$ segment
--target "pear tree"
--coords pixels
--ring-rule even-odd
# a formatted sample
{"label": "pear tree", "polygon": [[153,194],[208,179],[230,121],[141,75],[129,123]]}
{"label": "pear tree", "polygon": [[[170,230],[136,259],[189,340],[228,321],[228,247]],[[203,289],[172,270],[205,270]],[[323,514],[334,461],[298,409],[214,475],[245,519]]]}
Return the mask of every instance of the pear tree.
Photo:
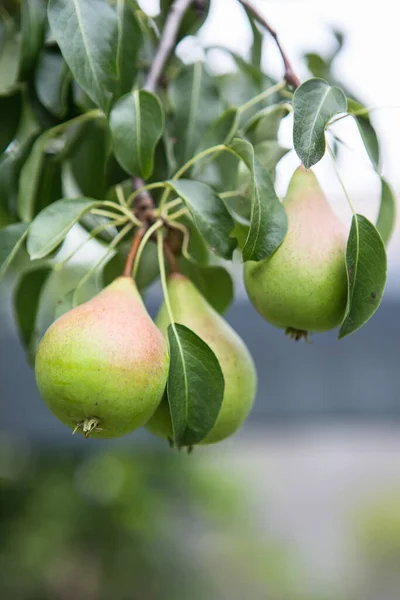
{"label": "pear tree", "polygon": [[[29,362],[34,365],[39,391],[50,410],[74,432],[90,437],[118,437],[142,427],[178,448],[219,442],[235,433],[247,418],[255,398],[257,378],[253,360],[245,344],[222,316],[233,300],[232,261],[242,270],[248,295],[261,317],[296,340],[337,327],[339,339],[355,332],[371,318],[380,305],[386,282],[386,250],[395,222],[395,194],[381,173],[380,144],[368,109],[356,95],[335,79],[332,68],[344,42],[343,35],[335,31],[336,48],[328,57],[310,53],[303,56],[311,78],[300,81],[275,30],[267,20],[267,7],[261,13],[247,0],[236,0],[254,37],[250,48],[242,55],[217,47],[231,57],[236,70],[222,74],[213,72],[213,47],[206,47],[198,33],[210,12],[209,0],[161,0],[157,16],[146,14],[146,3],[133,0],[4,0],[0,8],[0,269],[3,285],[12,285],[15,321]],[[344,141],[336,135],[335,122],[353,118],[381,187],[376,223],[357,213],[342,180],[336,158]],[[333,163],[353,215],[349,230],[337,219],[311,168],[323,158]],[[275,190],[276,167],[288,152],[296,152],[299,162],[283,202]],[[270,37],[280,53],[281,79],[276,79],[262,67],[263,46]],[[158,280],[164,297],[156,320],[152,321],[142,300],[148,287]],[[188,35],[196,38],[202,59],[185,58],[177,48]],[[285,120],[293,126],[292,148],[280,145],[280,129]]]}

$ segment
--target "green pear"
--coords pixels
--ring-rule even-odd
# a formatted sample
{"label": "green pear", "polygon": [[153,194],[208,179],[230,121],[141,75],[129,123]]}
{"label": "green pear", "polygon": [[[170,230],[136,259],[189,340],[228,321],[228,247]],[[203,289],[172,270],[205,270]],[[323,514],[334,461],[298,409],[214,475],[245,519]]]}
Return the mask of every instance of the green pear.
{"label": "green pear", "polygon": [[[168,289],[172,311],[176,322],[188,327],[208,344],[215,354],[220,364],[225,382],[224,394],[221,408],[215,424],[213,428],[201,443],[208,444],[220,441],[230,436],[240,427],[247,417],[251,409],[255,397],[257,380],[255,367],[251,356],[245,344],[238,335],[228,324],[209,304],[189,279],[182,275],[176,273],[169,276]],[[165,398],[146,426],[155,435],[166,438],[172,438],[172,427],[167,398]],[[167,335],[167,331],[170,321],[166,307],[164,302],[156,319],[157,326]]]}
{"label": "green pear", "polygon": [[283,203],[288,217],[288,232],[282,244],[271,257],[259,262],[246,262],[244,269],[244,277],[247,293],[257,311],[270,323],[291,333],[297,338],[297,332],[322,332],[336,327],[342,322],[347,302],[347,280],[345,257],[347,235],[345,227],[333,212],[323,193],[313,172],[300,167],[295,172],[290,183],[287,196]]}
{"label": "green pear", "polygon": [[161,401],[167,380],[169,365],[169,355],[166,341],[149,316],[134,282],[130,277],[119,277],[94,298],[64,314],[52,324],[45,334],[39,346],[35,363],[36,381],[43,399],[49,408],[60,420],[71,428],[85,434],[105,438],[122,436],[143,425],[152,415]]}

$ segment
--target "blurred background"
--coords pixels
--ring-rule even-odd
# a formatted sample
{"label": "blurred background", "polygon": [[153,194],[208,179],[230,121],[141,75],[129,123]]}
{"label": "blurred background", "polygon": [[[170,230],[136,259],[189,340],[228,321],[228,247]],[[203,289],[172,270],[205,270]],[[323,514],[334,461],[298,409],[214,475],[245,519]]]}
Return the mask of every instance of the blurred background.
{"label": "blurred background", "polygon": [[[335,333],[313,336],[311,344],[295,344],[259,318],[244,295],[238,266],[237,299],[226,316],[251,349],[258,369],[259,387],[255,408],[240,434],[220,445],[197,449],[190,455],[173,452],[143,431],[111,442],[76,438],[48,412],[37,392],[32,370],[28,367],[11,318],[10,290],[5,282],[0,290],[0,597],[8,600],[179,599],[358,600],[397,600],[400,595],[400,371],[399,367],[400,303],[400,233],[397,227],[389,249],[389,283],[380,309],[362,330],[338,343]],[[379,107],[370,114],[382,141],[383,173],[399,193],[398,142],[400,131],[400,83],[395,74],[400,50],[395,3],[367,9],[364,3],[264,1],[252,1],[276,29],[300,79],[309,78],[307,52],[328,58],[338,45],[332,29],[342,32],[345,42],[333,65],[333,74],[369,107]],[[340,152],[339,167],[353,202],[371,219],[377,212],[380,187],[350,118],[336,127],[349,146]],[[247,57],[252,30],[235,0],[213,0],[209,19],[198,34],[201,45],[221,44]],[[335,210],[346,223],[352,217],[328,159],[314,168]],[[282,196],[298,160],[292,151],[278,164],[277,190]],[[281,61],[272,40],[266,40],[264,61],[269,73],[281,78]],[[215,50],[211,65],[219,74],[235,69],[228,54]],[[184,40],[178,51],[182,59],[202,52],[194,38]],[[147,294],[148,309],[154,314],[161,300],[157,285]],[[291,146],[291,122],[286,118],[281,144]],[[157,14],[158,0],[141,0],[140,5],[151,14]]]}

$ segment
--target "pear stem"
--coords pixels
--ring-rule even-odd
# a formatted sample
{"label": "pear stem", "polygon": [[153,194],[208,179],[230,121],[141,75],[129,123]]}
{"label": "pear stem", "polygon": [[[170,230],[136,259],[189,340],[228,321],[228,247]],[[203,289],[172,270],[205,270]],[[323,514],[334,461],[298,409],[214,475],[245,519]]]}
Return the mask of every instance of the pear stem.
{"label": "pear stem", "polygon": [[173,251],[168,242],[164,238],[164,251],[167,258],[170,269],[170,273],[180,273],[180,271]]}
{"label": "pear stem", "polygon": [[144,225],[138,229],[135,234],[133,240],[132,245],[128,254],[123,272],[123,276],[127,277],[131,277],[132,275],[134,261],[141,241],[145,234],[148,228],[146,225]]}
{"label": "pear stem", "polygon": [[182,223],[173,221],[175,222],[168,222],[168,228],[178,230],[183,234],[183,240],[182,244],[181,253],[184,258],[190,262],[196,262],[192,257],[189,252],[190,233],[188,228]]}
{"label": "pear stem", "polygon": [[340,173],[334,154],[329,144],[327,144],[327,146],[328,152],[332,160],[332,161],[336,175],[342,188],[348,202],[348,203],[354,217],[356,214],[356,212],[350,197],[343,180]]}
{"label": "pear stem", "polygon": [[157,230],[163,226],[163,220],[157,220],[152,226],[148,228],[139,245],[134,262],[133,270],[132,275],[133,279],[136,279],[136,277],[142,255],[145,247],[147,243],[154,235]]}
{"label": "pear stem", "polygon": [[264,91],[251,99],[239,107],[238,110],[241,114],[256,104],[264,100],[270,96],[284,89],[287,83],[286,80],[284,80],[268,88]]}
{"label": "pear stem", "polygon": [[121,184],[118,184],[115,188],[116,195],[118,200],[119,204],[126,209],[128,209],[128,205],[125,199],[124,192]]}
{"label": "pear stem", "polygon": [[179,339],[175,325],[175,321],[170,301],[167,282],[164,255],[164,240],[162,231],[158,229],[157,234],[157,241],[158,259],[160,272],[160,276],[161,282],[165,303],[171,326],[177,339]]}

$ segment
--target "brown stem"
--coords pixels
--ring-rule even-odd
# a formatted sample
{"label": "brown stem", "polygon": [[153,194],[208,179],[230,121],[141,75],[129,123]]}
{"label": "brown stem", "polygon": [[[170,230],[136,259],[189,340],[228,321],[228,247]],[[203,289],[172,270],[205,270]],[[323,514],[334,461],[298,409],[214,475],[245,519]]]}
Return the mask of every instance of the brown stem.
{"label": "brown stem", "polygon": [[[144,190],[136,196],[134,203],[134,211],[135,215],[140,221],[144,222],[148,221],[150,225],[153,221],[153,214],[154,204],[152,198],[147,190]],[[134,192],[146,185],[145,184],[144,180],[138,177],[134,177],[132,180],[132,185]]]}
{"label": "brown stem", "polygon": [[133,265],[137,252],[138,248],[143,237],[148,227],[147,225],[144,225],[138,229],[135,234],[133,240],[132,245],[128,254],[123,272],[123,276],[128,277],[132,277]]}
{"label": "brown stem", "polygon": [[177,264],[176,258],[168,242],[169,241],[164,240],[164,251],[168,261],[171,273],[178,273],[180,272],[179,268]]}
{"label": "brown stem", "polygon": [[242,5],[246,10],[249,13],[254,17],[254,19],[266,29],[274,39],[282,58],[284,64],[285,72],[284,78],[288,84],[294,88],[300,87],[301,83],[299,79],[295,74],[291,64],[279,41],[277,33],[269,24],[265,19],[251,3],[247,0],[239,0]]}
{"label": "brown stem", "polygon": [[[177,37],[180,25],[187,9],[193,0],[175,0],[168,15],[161,37],[158,49],[147,77],[144,87],[146,90],[154,92],[163,74],[163,70],[168,59],[174,47]],[[154,204],[151,196],[146,189],[136,196],[134,204],[134,212],[137,217],[143,224],[136,232],[124,268],[123,275],[129,277],[132,275],[133,265],[140,243],[149,226],[154,222]],[[176,260],[172,250],[167,242],[165,245],[165,250],[172,272],[178,272]],[[136,191],[145,186],[144,180],[139,177],[132,177],[132,184],[133,190]]]}
{"label": "brown stem", "polygon": [[160,41],[158,49],[145,83],[144,88],[149,91],[154,92],[162,76],[165,65],[174,47],[177,37],[180,25],[184,15],[193,0],[175,0],[167,17]]}

